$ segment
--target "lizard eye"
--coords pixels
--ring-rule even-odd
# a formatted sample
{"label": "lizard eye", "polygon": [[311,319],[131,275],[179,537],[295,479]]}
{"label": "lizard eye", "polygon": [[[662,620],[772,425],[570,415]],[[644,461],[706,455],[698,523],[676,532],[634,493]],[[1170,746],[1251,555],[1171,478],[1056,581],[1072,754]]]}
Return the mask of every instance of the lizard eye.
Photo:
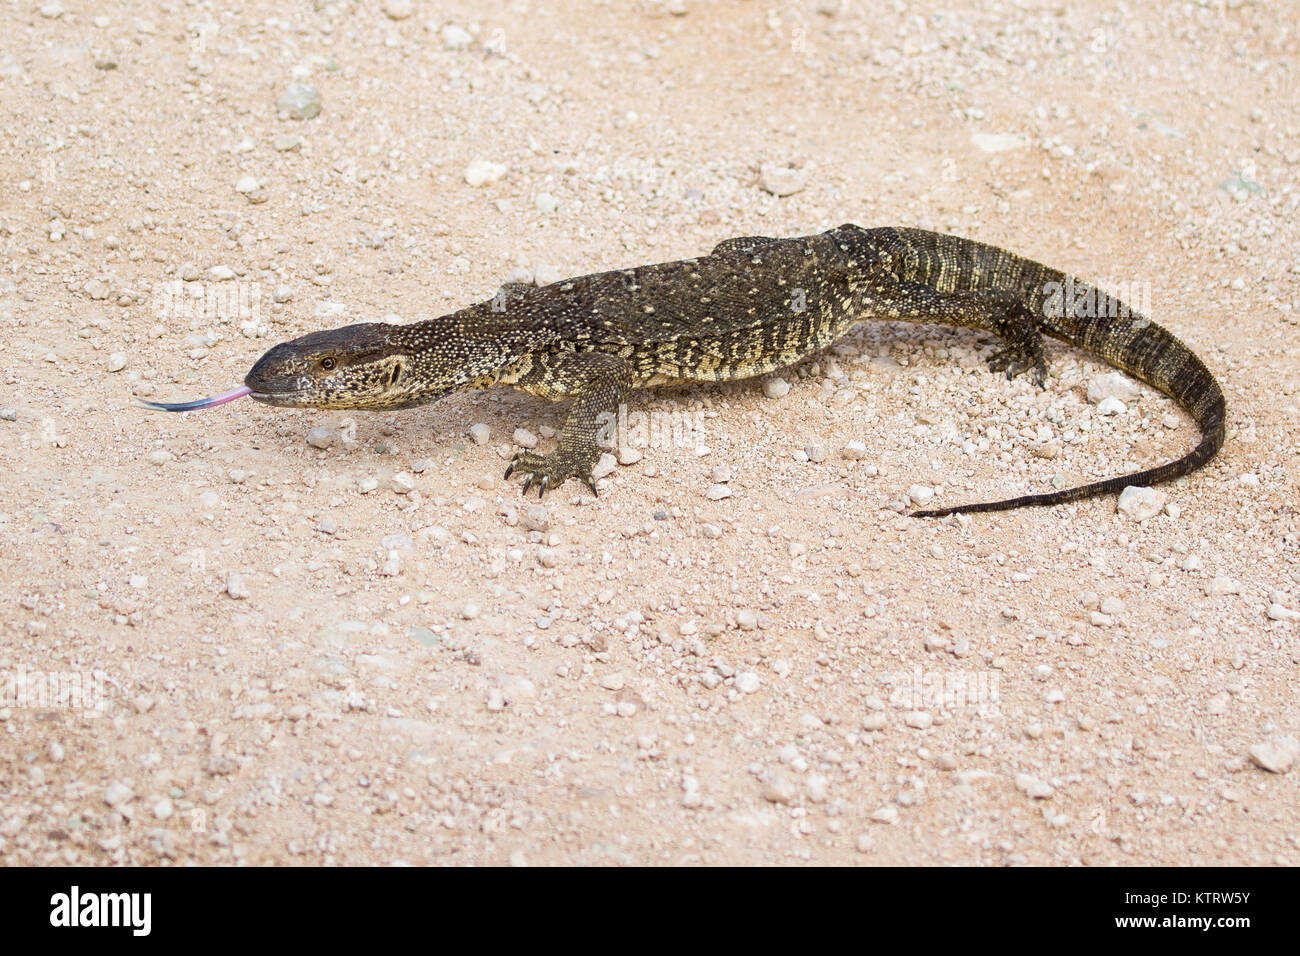
{"label": "lizard eye", "polygon": [[320,365],[326,371],[332,371],[336,366],[336,360],[331,357],[326,357],[321,360]]}

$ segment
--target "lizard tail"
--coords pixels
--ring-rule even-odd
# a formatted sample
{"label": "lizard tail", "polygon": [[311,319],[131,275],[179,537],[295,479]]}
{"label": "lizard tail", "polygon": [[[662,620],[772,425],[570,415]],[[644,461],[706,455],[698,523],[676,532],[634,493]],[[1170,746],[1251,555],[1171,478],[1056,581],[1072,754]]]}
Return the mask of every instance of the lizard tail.
{"label": "lizard tail", "polygon": [[[1038,272],[1046,296],[1034,304],[1043,332],[1087,351],[1170,397],[1195,421],[1201,433],[1200,442],[1186,454],[1170,462],[1130,474],[1052,492],[913,512],[916,517],[940,517],[956,513],[1001,511],[1028,506],[1048,506],[1117,493],[1129,486],[1148,486],[1185,476],[1209,462],[1223,446],[1227,404],[1220,384],[1201,359],[1169,331],[1131,309],[1115,297],[1053,269],[1021,259],[1025,272]],[[1063,288],[1069,291],[1062,309],[1051,298]],[[1069,299],[1089,305],[1082,310],[1074,308]]]}

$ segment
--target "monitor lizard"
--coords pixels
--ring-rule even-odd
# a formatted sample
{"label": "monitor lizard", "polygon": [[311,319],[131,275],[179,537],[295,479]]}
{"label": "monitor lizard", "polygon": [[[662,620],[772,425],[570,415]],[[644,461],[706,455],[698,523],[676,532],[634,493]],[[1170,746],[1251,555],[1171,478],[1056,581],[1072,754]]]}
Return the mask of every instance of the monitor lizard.
{"label": "monitor lizard", "polygon": [[864,228],[849,223],[821,234],[798,238],[743,237],[721,241],[708,256],[586,275],[541,286],[509,282],[492,300],[414,324],[364,323],[313,333],[276,345],[258,360],[239,389],[198,402],[148,405],[172,411],[203,407],[244,396],[275,406],[383,410],[421,405],[456,391],[506,384],[549,400],[572,400],[554,452],[518,451],[505,472],[524,474],[524,492],[536,482],[540,495],[575,476],[596,493],[592,471],[608,424],[632,388],[744,379],[787,367],[832,343],[862,320],[881,320],[944,324],[993,332],[1002,342],[989,364],[1010,377],[1026,372],[1042,386],[1047,376],[1044,335],[1077,346],[1168,395],[1196,421],[1202,437],[1193,450],[1170,462],[1133,473],[1055,491],[912,512],[918,518],[1059,504],[1180,478],[1207,463],[1223,445],[1226,413],[1222,388],[1202,360],[1168,331],[1106,293],[1054,269],[1000,248],[961,237],[908,228]]}

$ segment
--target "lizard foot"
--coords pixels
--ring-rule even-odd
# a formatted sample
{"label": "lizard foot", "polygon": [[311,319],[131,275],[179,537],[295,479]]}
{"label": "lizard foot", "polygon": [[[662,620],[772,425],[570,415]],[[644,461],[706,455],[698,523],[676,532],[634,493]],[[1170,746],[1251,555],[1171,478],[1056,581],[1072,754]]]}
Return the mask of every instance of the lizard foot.
{"label": "lizard foot", "polygon": [[569,478],[576,477],[586,485],[594,496],[598,496],[590,463],[581,463],[557,451],[549,454],[541,454],[530,451],[521,451],[515,454],[503,477],[508,478],[516,471],[526,475],[522,488],[525,495],[535,482],[539,487],[539,500],[548,489],[557,488]]}
{"label": "lizard foot", "polygon": [[1033,380],[1041,387],[1045,386],[1048,373],[1046,361],[1040,350],[1037,354],[1028,351],[1018,344],[1005,344],[994,352],[987,362],[992,371],[1005,373],[1009,380],[1023,373],[1030,373]]}

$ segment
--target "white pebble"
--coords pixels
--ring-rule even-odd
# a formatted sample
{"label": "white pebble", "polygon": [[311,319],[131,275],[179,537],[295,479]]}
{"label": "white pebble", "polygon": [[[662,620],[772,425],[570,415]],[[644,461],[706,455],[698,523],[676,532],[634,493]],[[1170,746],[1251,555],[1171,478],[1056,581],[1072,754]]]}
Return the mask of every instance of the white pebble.
{"label": "white pebble", "polygon": [[1087,398],[1090,403],[1099,404],[1104,400],[1112,397],[1122,402],[1131,402],[1140,396],[1140,388],[1122,373],[1113,372],[1096,377],[1089,385],[1087,393]]}
{"label": "white pebble", "polygon": [[1288,772],[1300,754],[1300,741],[1291,736],[1276,736],[1252,745],[1249,750],[1249,755],[1252,762],[1266,771],[1280,774]]}
{"label": "white pebble", "polygon": [[1128,486],[1121,492],[1117,504],[1117,511],[1133,520],[1140,521],[1146,520],[1160,513],[1165,506],[1167,495],[1153,488],[1140,486]]}
{"label": "white pebble", "polygon": [[486,424],[482,423],[478,423],[471,426],[468,430],[468,434],[475,444],[480,445],[486,444],[490,438],[490,427]]}
{"label": "white pebble", "polygon": [[907,493],[909,498],[914,504],[923,505],[928,503],[935,497],[935,490],[931,487],[918,484],[910,486]]}
{"label": "white pebble", "polygon": [[1055,791],[1051,785],[1037,777],[1026,773],[1016,775],[1015,782],[1016,787],[1032,799],[1049,799],[1054,795]]}
{"label": "white pebble", "polygon": [[749,694],[757,692],[762,685],[757,673],[747,671],[736,674],[735,685],[742,693]]}
{"label": "white pebble", "polygon": [[126,367],[127,361],[127,355],[123,352],[114,352],[109,355],[107,362],[107,367],[108,371],[113,373],[121,371]]}
{"label": "white pebble", "polygon": [[764,394],[767,398],[774,399],[783,397],[789,393],[790,389],[789,383],[780,377],[774,377],[768,379],[763,382],[762,389]]}
{"label": "white pebble", "polygon": [[472,35],[461,27],[454,25],[446,25],[441,32],[441,36],[444,47],[449,50],[459,50],[464,49],[471,45],[473,41]]}
{"label": "white pebble", "polygon": [[903,718],[905,724],[910,727],[917,729],[927,729],[933,724],[933,716],[928,711],[912,710],[904,713]]}
{"label": "white pebble", "polygon": [[1119,399],[1113,396],[1107,396],[1100,401],[1097,405],[1097,414],[1104,416],[1111,416],[1127,413],[1127,405]]}
{"label": "white pebble", "polygon": [[501,164],[477,158],[469,163],[464,172],[464,177],[467,184],[473,187],[479,187],[497,182],[507,173],[507,167]]}
{"label": "white pebble", "polygon": [[791,195],[804,189],[806,184],[802,172],[796,169],[771,163],[764,163],[760,168],[760,177],[759,181],[762,188],[770,194],[780,197]]}

